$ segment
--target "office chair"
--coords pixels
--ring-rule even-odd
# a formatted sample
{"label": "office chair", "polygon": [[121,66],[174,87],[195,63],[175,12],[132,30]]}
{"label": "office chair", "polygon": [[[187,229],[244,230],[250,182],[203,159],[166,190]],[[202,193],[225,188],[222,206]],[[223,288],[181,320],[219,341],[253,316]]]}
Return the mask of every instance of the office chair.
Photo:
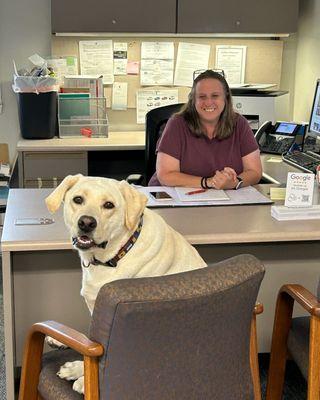
{"label": "office chair", "polygon": [[[260,399],[260,390],[257,354],[255,314],[262,312],[262,306],[255,303],[264,272],[262,263],[252,255],[240,255],[204,268],[167,276],[119,280],[104,285],[99,291],[91,321],[89,337],[57,323],[50,321],[34,324],[27,338],[22,369],[19,400],[39,399],[44,400],[80,399],[127,400],[188,400],[211,399],[219,400],[242,399]],[[85,364],[85,397],[72,390],[72,383],[58,378],[55,373],[65,361],[79,359],[74,350],[83,355]],[[49,335],[75,349],[55,350],[42,355],[44,336]]]}
{"label": "office chair", "polygon": [[145,140],[146,144],[145,153],[145,172],[144,176],[136,174],[129,175],[126,180],[130,183],[140,184],[144,183],[146,186],[154,173],[156,169],[156,146],[159,139],[169,118],[175,113],[179,111],[184,104],[185,103],[179,103],[177,104],[169,105],[161,107],[156,108],[151,110],[146,114],[145,125]]}
{"label": "office chair", "polygon": [[[266,397],[267,400],[277,400],[282,398],[282,394],[287,356],[290,355],[297,365],[308,383],[308,400],[320,400],[320,304],[319,300],[320,296],[320,280],[316,297],[302,286],[297,284],[289,284],[282,286],[278,294],[276,306],[271,349],[271,353],[268,377]],[[292,318],[294,301],[301,305],[310,315],[310,316]]]}

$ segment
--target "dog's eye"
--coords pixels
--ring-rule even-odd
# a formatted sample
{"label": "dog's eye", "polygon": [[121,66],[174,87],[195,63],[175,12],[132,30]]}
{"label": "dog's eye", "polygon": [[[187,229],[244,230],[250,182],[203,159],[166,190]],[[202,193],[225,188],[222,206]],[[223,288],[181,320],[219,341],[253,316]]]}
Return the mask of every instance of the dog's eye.
{"label": "dog's eye", "polygon": [[104,203],[103,206],[103,207],[107,209],[111,209],[115,207],[113,203],[108,201]]}
{"label": "dog's eye", "polygon": [[76,196],[73,198],[73,202],[77,204],[82,204],[83,202],[83,198],[80,196]]}

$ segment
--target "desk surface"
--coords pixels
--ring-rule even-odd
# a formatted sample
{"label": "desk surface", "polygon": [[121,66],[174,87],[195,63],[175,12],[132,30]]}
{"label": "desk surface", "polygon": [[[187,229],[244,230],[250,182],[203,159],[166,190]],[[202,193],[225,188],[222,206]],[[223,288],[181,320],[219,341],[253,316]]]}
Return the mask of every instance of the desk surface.
{"label": "desk surface", "polygon": [[109,132],[108,138],[88,138],[84,137],[74,138],[59,138],[36,140],[22,140],[18,141],[17,148],[18,152],[25,151],[68,151],[91,150],[101,151],[110,150],[144,150],[145,146],[145,131],[129,131],[127,132]]}
{"label": "desk surface", "polygon": [[[191,244],[253,243],[320,240],[320,225],[319,220],[283,221],[278,221],[272,218],[270,212],[270,205],[248,205],[243,206],[186,207],[178,208],[153,209],[159,214],[175,229],[181,233]],[[2,251],[28,251],[70,249],[72,245],[63,221],[62,209],[58,211],[53,217],[55,221],[52,225],[22,226],[16,226],[14,222],[16,218],[41,217],[52,217],[46,209],[44,199],[53,189],[10,189],[2,239]],[[267,193],[270,185],[257,185],[258,189]]]}

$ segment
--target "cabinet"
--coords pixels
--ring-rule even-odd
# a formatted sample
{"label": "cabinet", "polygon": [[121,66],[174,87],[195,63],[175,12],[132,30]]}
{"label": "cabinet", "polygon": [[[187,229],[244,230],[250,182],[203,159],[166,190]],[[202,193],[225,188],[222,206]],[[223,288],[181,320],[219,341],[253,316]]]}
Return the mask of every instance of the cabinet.
{"label": "cabinet", "polygon": [[24,152],[19,159],[19,186],[27,188],[48,188],[57,186],[63,179],[66,175],[80,173],[84,175],[88,175],[87,158],[87,152],[83,151],[77,152]]}
{"label": "cabinet", "polygon": [[93,0],[89,1],[81,0],[51,0],[52,32],[78,33],[76,32],[93,33],[103,32],[126,33],[198,33],[202,34],[211,33],[288,33],[297,32],[299,0],[205,0],[164,0],[160,1],[146,0],[131,1],[127,0]]}
{"label": "cabinet", "polygon": [[299,4],[298,0],[241,0],[198,0],[196,3],[192,0],[179,0],[177,11],[177,32],[180,33],[277,33],[289,33],[297,31],[298,19],[298,8]]}
{"label": "cabinet", "polygon": [[67,33],[78,32],[132,32],[139,33],[143,32],[148,33],[175,33],[176,27],[176,0],[163,0],[159,1],[149,0],[140,0],[136,1],[120,0],[51,0],[51,7],[52,32],[63,32]]}

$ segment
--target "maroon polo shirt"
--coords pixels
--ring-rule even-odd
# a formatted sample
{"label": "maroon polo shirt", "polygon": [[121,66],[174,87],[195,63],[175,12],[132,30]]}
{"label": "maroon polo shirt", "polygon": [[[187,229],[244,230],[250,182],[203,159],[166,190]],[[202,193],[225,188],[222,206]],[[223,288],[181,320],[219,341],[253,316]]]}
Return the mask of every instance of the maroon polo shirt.
{"label": "maroon polo shirt", "polygon": [[[232,167],[239,175],[243,170],[242,157],[247,155],[258,149],[258,145],[255,139],[252,131],[245,117],[239,114],[237,117],[235,128],[233,134],[229,137],[225,139],[210,139],[207,137],[197,137],[191,132],[182,116],[174,116],[170,118],[157,145],[157,152],[163,152],[179,160],[180,162],[180,171],[187,174],[201,177],[206,176],[213,176],[217,170],[221,170],[225,167]],[[156,186],[161,185],[155,172],[149,182],[149,186]]]}

